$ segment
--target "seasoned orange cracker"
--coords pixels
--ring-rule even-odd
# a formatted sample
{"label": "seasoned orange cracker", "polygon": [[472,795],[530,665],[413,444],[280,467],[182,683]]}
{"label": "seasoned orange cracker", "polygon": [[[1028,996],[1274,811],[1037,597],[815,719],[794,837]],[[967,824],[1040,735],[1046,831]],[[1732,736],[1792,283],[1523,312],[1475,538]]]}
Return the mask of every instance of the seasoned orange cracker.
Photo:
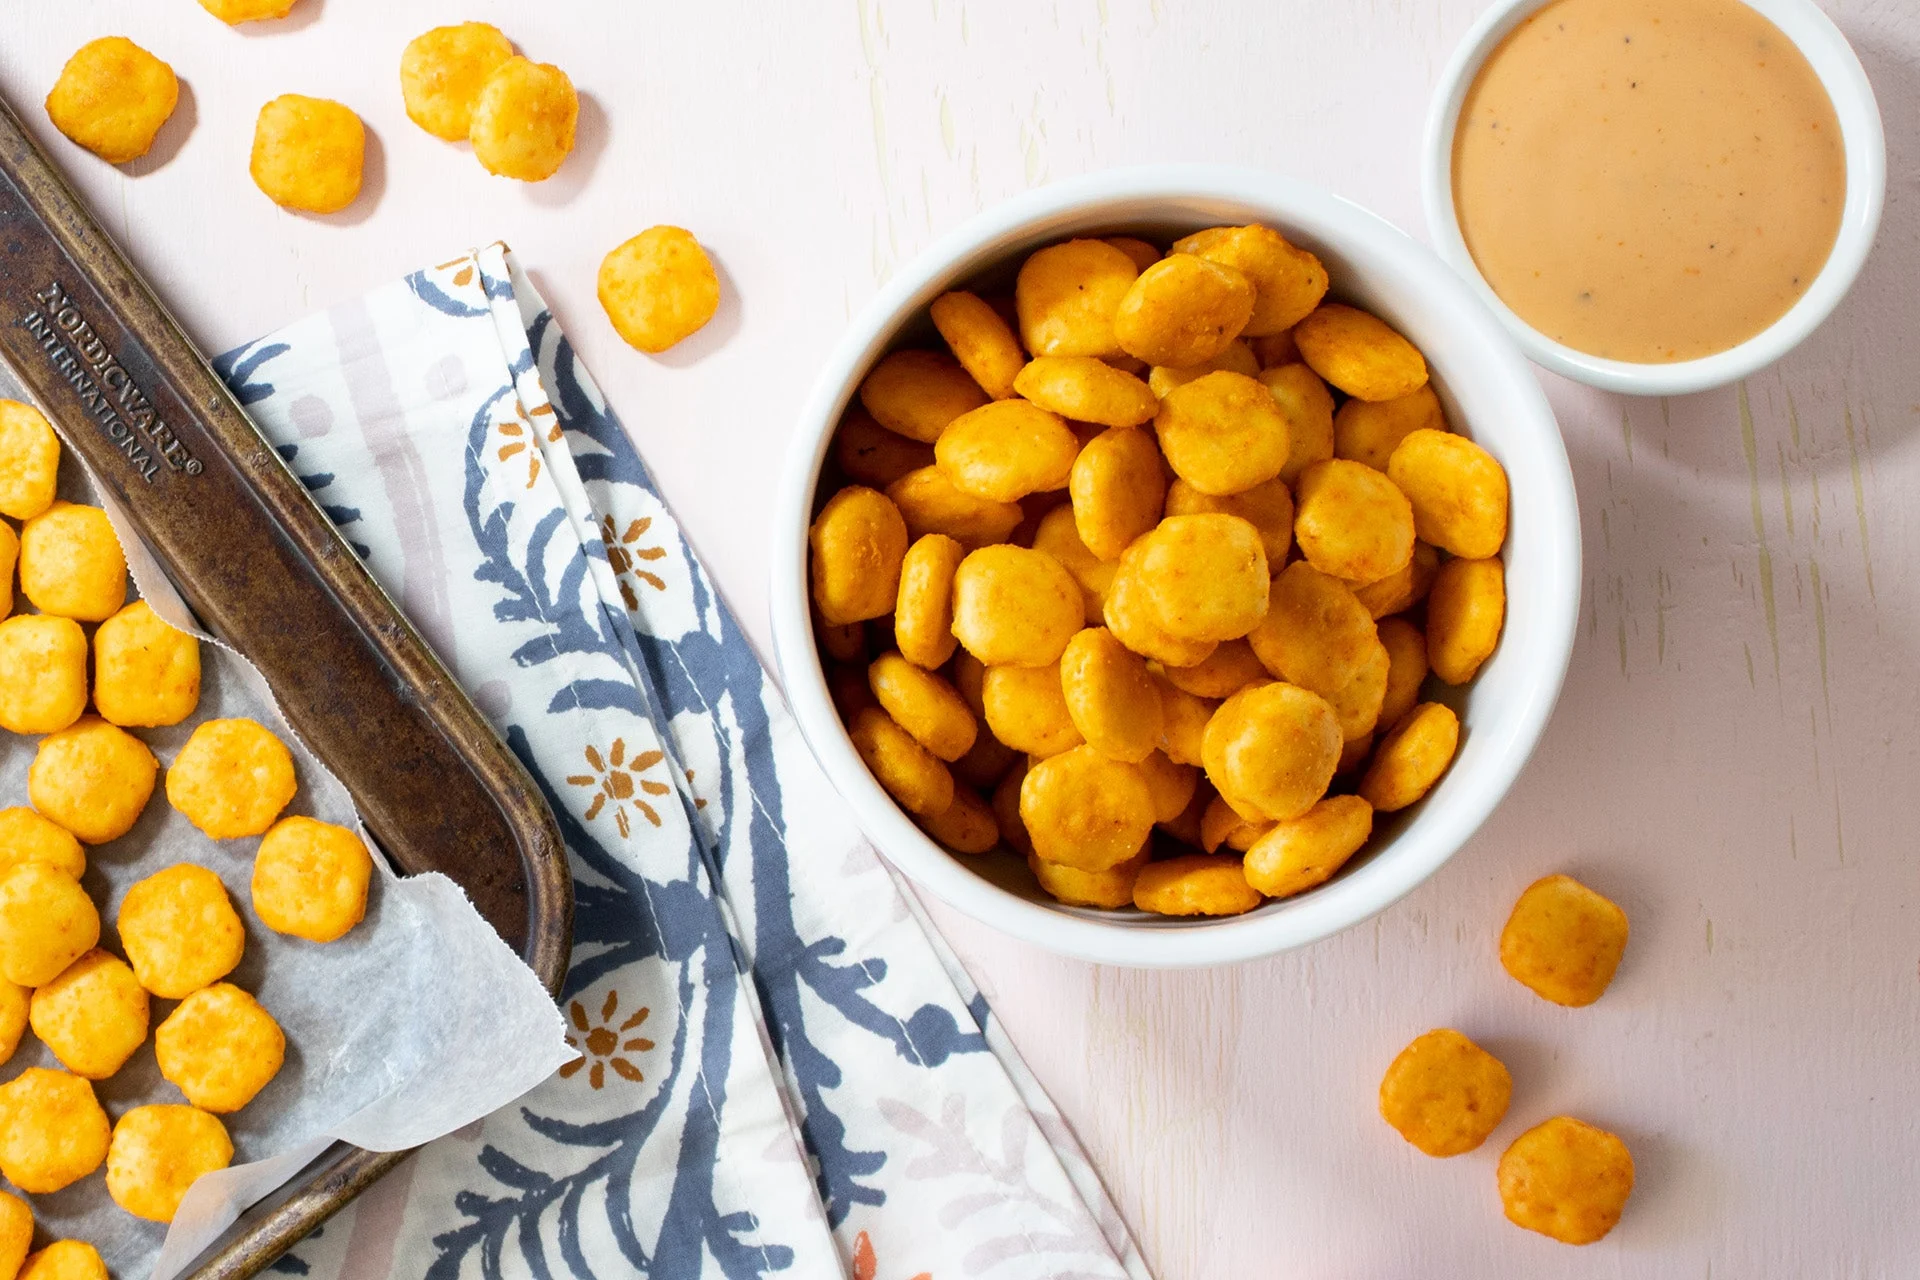
{"label": "seasoned orange cracker", "polygon": [[30,1015],[33,1032],[68,1070],[81,1077],[98,1081],[113,1076],[145,1041],[149,1025],[149,998],[124,960],[97,948],[84,953],[50,982],[33,992]]}
{"label": "seasoned orange cracker", "polygon": [[472,110],[468,135],[475,156],[489,173],[524,181],[542,181],[556,173],[574,147],[579,110],[578,96],[569,77],[560,68],[515,55],[496,67],[484,82]]}
{"label": "seasoned orange cracker", "polygon": [[51,982],[98,943],[101,928],[97,910],[84,889],[71,877],[47,863],[27,860],[0,871],[0,976],[21,987],[38,988]]}
{"label": "seasoned orange cracker", "polygon": [[498,28],[479,21],[433,28],[410,41],[401,55],[400,76],[403,99],[408,117],[428,133],[447,141],[463,141],[468,137],[474,106],[489,75],[514,54],[511,42]]}
{"label": "seasoned orange cracker", "polygon": [[1379,1089],[1379,1108],[1384,1119],[1410,1143],[1429,1156],[1452,1157],[1478,1148],[1505,1117],[1513,1083],[1506,1067],[1465,1035],[1451,1028],[1440,1028],[1417,1037],[1398,1054],[1386,1072]]}
{"label": "seasoned orange cracker", "polygon": [[124,37],[108,36],[84,44],[66,63],[45,104],[50,119],[65,137],[111,163],[122,164],[146,154],[178,103],[178,80],[170,65]]}
{"label": "seasoned orange cracker", "polygon": [[288,209],[329,215],[349,207],[358,197],[362,184],[365,153],[365,128],[356,113],[337,101],[286,93],[264,104],[258,115],[250,159],[250,174],[257,187],[276,204]]}
{"label": "seasoned orange cracker", "polygon": [[204,720],[193,732],[177,754],[165,777],[168,802],[204,833],[217,840],[263,834],[292,799],[298,786],[292,754],[273,732],[250,718]]}
{"label": "seasoned orange cracker", "polygon": [[219,877],[204,867],[182,863],[158,871],[131,886],[121,901],[116,924],[122,946],[141,985],[154,995],[178,1000],[226,976],[241,962],[245,944],[243,926]]}
{"label": "seasoned orange cracker", "polygon": [[262,840],[255,858],[250,890],[253,909],[263,924],[274,931],[321,943],[335,941],[364,919],[373,868],[371,856],[359,834],[345,827],[301,816],[280,819]]}
{"label": "seasoned orange cracker", "polygon": [[225,1127],[215,1116],[191,1106],[158,1104],[135,1107],[122,1115],[114,1127],[106,1159],[106,1185],[115,1203],[134,1216],[158,1222],[171,1222],[191,1185],[202,1175],[228,1167],[234,1150]]}
{"label": "seasoned orange cracker", "polygon": [[1618,1222],[1635,1183],[1635,1164],[1624,1142],[1618,1136],[1570,1117],[1557,1116],[1520,1135],[1501,1157],[1496,1174],[1505,1216],[1517,1225],[1567,1244],[1585,1245],[1603,1238]]}
{"label": "seasoned orange cracker", "polygon": [[108,1120],[89,1081],[64,1071],[30,1066],[0,1089],[0,1174],[22,1191],[35,1195],[59,1191],[98,1169],[106,1157],[110,1134]]}
{"label": "seasoned orange cracker", "polygon": [[597,297],[619,336],[636,349],[651,353],[666,351],[706,325],[718,310],[720,292],[717,272],[704,249],[690,231],[674,226],[654,226],[622,243],[603,258],[597,277]]}
{"label": "seasoned orange cracker", "polygon": [[153,791],[158,762],[144,742],[96,717],[85,715],[68,728],[42,738],[28,772],[28,791],[34,808],[88,844],[101,844],[127,833],[142,812]]}
{"label": "seasoned orange cracker", "polygon": [[190,1103],[206,1111],[223,1114],[241,1110],[275,1077],[284,1060],[285,1036],[276,1020],[247,992],[222,981],[187,996],[155,1030],[155,1053],[162,1076],[182,1091]]}

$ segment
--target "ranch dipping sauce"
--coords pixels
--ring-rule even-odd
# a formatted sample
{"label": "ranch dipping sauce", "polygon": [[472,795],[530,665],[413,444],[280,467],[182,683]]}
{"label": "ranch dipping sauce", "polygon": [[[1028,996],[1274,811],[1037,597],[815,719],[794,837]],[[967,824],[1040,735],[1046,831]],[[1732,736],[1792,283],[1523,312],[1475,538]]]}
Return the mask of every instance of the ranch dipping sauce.
{"label": "ranch dipping sauce", "polygon": [[1451,178],[1459,226],[1476,265],[1495,292],[1524,322],[1561,344],[1603,358],[1646,364],[1689,360],[1729,349],[1765,330],[1791,307],[1821,271],[1838,233],[1847,183],[1842,137],[1832,102],[1806,58],[1778,28],[1738,0],[1556,0],[1523,22],[1487,57],[1462,106],[1454,140]]}

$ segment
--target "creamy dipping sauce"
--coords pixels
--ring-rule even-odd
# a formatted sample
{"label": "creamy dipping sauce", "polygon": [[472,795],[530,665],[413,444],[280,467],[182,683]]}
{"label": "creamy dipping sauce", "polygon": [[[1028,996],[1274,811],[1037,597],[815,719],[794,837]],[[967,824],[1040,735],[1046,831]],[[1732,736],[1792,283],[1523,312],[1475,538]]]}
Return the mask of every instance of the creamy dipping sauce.
{"label": "creamy dipping sauce", "polygon": [[1687,360],[1726,350],[1761,332],[1786,312],[1810,285],[1832,251],[1839,227],[1847,182],[1841,131],[1831,100],[1805,57],[1777,27],[1738,0],[1556,0],[1519,25],[1488,57],[1463,103],[1454,141],[1452,176],[1458,223],[1477,266],[1496,293],[1524,322],[1562,344],[1599,357],[1646,363]]}

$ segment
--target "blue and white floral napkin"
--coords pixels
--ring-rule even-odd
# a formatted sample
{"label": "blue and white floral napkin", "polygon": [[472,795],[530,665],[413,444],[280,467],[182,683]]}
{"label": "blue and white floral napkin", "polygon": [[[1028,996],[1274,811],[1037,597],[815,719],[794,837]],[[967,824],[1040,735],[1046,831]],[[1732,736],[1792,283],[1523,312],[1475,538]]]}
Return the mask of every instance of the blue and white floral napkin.
{"label": "blue and white floral napkin", "polygon": [[245,406],[543,786],[565,834],[576,884],[575,950],[562,1001],[581,1058],[510,1107],[427,1147],[276,1265],[284,1273],[347,1277],[854,1277],[858,1280],[1146,1278],[1145,1266],[1086,1158],[965,974],[855,827],[810,757],[781,699],[658,495],[632,442],[502,245],[415,274],[228,354],[217,363]]}

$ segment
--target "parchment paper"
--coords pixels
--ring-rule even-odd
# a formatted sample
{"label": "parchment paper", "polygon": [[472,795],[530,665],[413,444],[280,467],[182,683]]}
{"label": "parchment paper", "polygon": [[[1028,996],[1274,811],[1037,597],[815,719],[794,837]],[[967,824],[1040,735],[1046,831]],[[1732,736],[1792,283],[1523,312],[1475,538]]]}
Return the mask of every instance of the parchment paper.
{"label": "parchment paper", "polygon": [[[172,1280],[248,1206],[286,1182],[335,1138],[380,1151],[410,1148],[457,1129],[509,1103],[571,1058],[562,1016],[533,973],[484,921],[457,885],[441,874],[396,878],[369,836],[377,867],[365,920],[334,944],[315,944],[268,931],[251,912],[249,885],[257,838],[211,841],[167,803],[163,771],[196,726],[206,719],[247,716],[272,728],[294,753],[300,786],[288,811],[362,829],[343,785],[311,756],[282,719],[259,673],[240,656],[202,635],[203,690],[197,712],[179,727],[133,731],[152,747],[164,767],[154,795],[134,829],[118,840],[90,848],[85,885],[102,912],[102,946],[124,956],[113,923],[126,890],[139,879],[181,861],[209,867],[224,881],[246,928],[246,956],[227,980],[255,994],[287,1033],[286,1061],[277,1076],[245,1109],[223,1118],[235,1145],[234,1166],[196,1182],[170,1229],[129,1216],[110,1200],[100,1171],[56,1194],[28,1196],[39,1226],[35,1245],[74,1236],[95,1244],[115,1277]],[[70,452],[62,461],[62,497],[105,506],[119,531],[138,593],[175,626],[200,634],[177,594],[111,502],[102,501]],[[120,1072],[95,1088],[111,1119],[142,1103],[185,1101],[157,1071],[151,1036]],[[26,776],[38,739],[0,733],[0,805],[27,803]],[[60,1065],[30,1032],[0,1074],[10,1079],[26,1067]],[[152,999],[151,1025],[156,1028],[178,1002]]]}

